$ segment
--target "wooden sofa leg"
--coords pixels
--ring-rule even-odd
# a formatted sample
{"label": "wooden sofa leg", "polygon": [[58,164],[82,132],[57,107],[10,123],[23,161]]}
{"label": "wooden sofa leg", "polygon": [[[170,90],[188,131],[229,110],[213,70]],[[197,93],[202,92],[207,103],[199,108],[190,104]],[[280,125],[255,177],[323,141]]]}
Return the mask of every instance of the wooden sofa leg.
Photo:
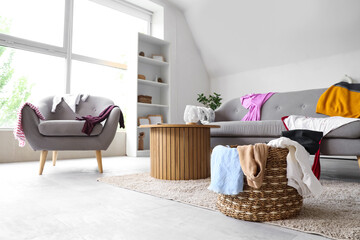
{"label": "wooden sofa leg", "polygon": [[360,156],[357,156],[358,164],[360,169]]}
{"label": "wooden sofa leg", "polygon": [[53,151],[52,156],[52,157],[53,166],[57,165],[56,164],[58,153],[58,151]]}
{"label": "wooden sofa leg", "polygon": [[42,149],[40,156],[40,164],[39,175],[43,175],[42,174],[46,160],[48,152],[49,151],[43,150]]}
{"label": "wooden sofa leg", "polygon": [[96,150],[96,155],[98,166],[99,172],[102,173],[103,173],[102,161],[101,150]]}

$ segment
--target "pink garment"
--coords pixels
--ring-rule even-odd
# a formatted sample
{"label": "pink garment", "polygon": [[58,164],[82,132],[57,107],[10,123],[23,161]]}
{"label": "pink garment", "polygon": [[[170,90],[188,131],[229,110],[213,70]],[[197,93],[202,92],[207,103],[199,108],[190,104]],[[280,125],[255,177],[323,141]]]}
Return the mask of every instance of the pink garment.
{"label": "pink garment", "polygon": [[242,121],[259,121],[261,118],[261,108],[264,103],[275,93],[273,92],[268,92],[270,93],[262,94],[249,94],[241,97],[240,99],[241,105],[250,111],[243,117]]}
{"label": "pink garment", "polygon": [[13,132],[15,139],[19,141],[19,145],[20,147],[24,147],[25,145],[25,139],[26,141],[25,135],[23,131],[22,124],[22,110],[26,105],[28,106],[35,111],[36,115],[42,120],[45,120],[44,116],[41,113],[37,107],[30,103],[26,102],[20,107],[18,112],[17,115],[18,119],[17,122],[17,126],[15,127]]}

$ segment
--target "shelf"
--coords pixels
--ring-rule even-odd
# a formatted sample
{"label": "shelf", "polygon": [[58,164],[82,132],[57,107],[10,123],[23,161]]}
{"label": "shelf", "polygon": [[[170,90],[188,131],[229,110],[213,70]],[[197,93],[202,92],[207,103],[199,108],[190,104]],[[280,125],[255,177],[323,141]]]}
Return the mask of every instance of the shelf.
{"label": "shelf", "polygon": [[[130,58],[128,66],[133,66],[131,75],[133,88],[131,92],[129,92],[129,97],[136,99],[141,95],[152,96],[152,104],[140,102],[136,102],[136,106],[129,108],[127,114],[127,119],[133,124],[128,124],[127,128],[126,147],[126,152],[127,156],[150,157],[150,128],[141,128],[137,125],[139,117],[150,115],[162,115],[165,122],[171,122],[170,114],[171,100],[170,91],[171,83],[170,64],[172,64],[171,59],[171,53],[170,42],[144,34],[139,33],[137,36],[137,44],[134,44],[133,58]],[[139,133],[144,131],[145,135],[143,139],[145,150],[138,150],[139,138]],[[160,61],[163,59],[161,58],[152,59],[153,55],[163,56],[166,61]],[[142,74],[149,79],[139,79],[138,74]],[[165,82],[154,81],[156,77],[160,77]],[[144,56],[139,56],[139,52],[144,52]]]}
{"label": "shelf", "polygon": [[166,41],[158,38],[156,38],[146,34],[139,33],[139,40],[145,42],[152,44],[161,45],[161,46],[165,45],[169,45],[169,42]]}
{"label": "shelf", "polygon": [[146,57],[138,56],[138,58],[139,62],[153,65],[158,66],[168,66],[169,64],[169,63],[161,61]]}
{"label": "shelf", "polygon": [[146,80],[138,79],[138,83],[140,84],[153,86],[164,87],[168,87],[168,84],[166,83],[161,83],[149,80]]}
{"label": "shelf", "polygon": [[157,107],[168,108],[168,105],[154,104],[140,103],[138,103],[138,106],[149,107]]}
{"label": "shelf", "polygon": [[140,157],[149,157],[150,155],[150,150],[137,150],[137,156]]}

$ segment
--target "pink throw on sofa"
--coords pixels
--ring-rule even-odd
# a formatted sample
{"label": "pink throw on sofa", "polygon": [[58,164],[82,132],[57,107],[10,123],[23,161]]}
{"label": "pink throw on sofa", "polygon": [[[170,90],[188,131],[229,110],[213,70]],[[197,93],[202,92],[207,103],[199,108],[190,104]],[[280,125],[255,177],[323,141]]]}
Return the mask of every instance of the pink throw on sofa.
{"label": "pink throw on sofa", "polygon": [[241,97],[240,100],[241,103],[244,108],[249,109],[249,112],[243,117],[242,121],[259,121],[261,118],[261,108],[264,103],[275,93],[273,92],[268,92],[270,93],[262,94],[248,94],[244,96]]}

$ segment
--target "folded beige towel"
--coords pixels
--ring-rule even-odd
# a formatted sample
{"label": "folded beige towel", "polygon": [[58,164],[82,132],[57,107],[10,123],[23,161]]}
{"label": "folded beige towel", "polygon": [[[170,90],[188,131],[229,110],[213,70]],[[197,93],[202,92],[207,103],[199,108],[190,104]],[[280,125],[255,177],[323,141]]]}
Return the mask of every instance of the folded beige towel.
{"label": "folded beige towel", "polygon": [[261,144],[250,145],[238,146],[237,149],[239,154],[239,158],[241,166],[243,172],[247,178],[248,185],[257,189],[261,187],[263,180],[268,152],[269,147],[265,144],[259,143]]}

